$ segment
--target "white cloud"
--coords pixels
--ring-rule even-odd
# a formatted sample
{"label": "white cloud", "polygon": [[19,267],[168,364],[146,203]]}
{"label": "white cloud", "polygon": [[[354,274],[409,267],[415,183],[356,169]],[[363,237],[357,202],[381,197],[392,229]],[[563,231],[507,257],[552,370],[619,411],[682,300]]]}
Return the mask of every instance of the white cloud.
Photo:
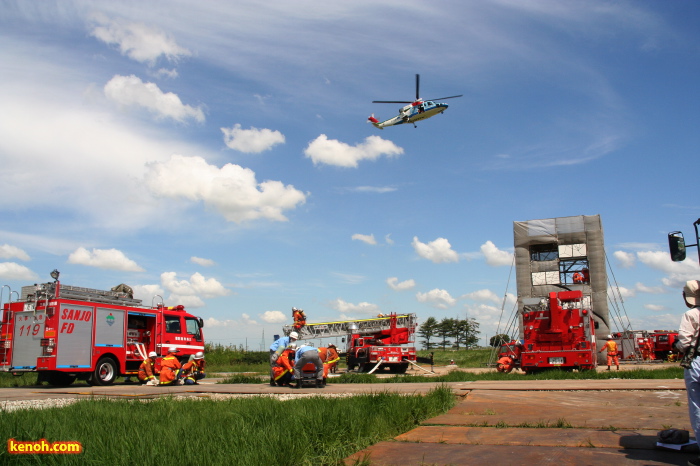
{"label": "white cloud", "polygon": [[211,317],[204,319],[204,328],[228,328],[235,329],[243,325],[257,324],[257,323],[249,318],[251,317],[246,314],[242,314],[242,320],[237,320],[229,319],[221,320]]}
{"label": "white cloud", "polygon": [[260,315],[260,317],[263,322],[276,324],[280,323],[284,323],[288,320],[283,312],[274,310],[276,311],[267,311]]}
{"label": "white cloud", "polygon": [[380,311],[379,307],[375,304],[364,302],[356,304],[349,303],[339,298],[330,303],[330,307],[345,315],[358,313],[363,314],[369,314],[371,315],[378,314]]}
{"label": "white cloud", "polygon": [[353,234],[351,238],[353,240],[358,240],[366,243],[370,245],[376,245],[377,243],[373,234],[368,235],[358,234]]}
{"label": "white cloud", "polygon": [[285,143],[285,136],[280,132],[264,128],[260,129],[252,127],[248,130],[241,129],[241,124],[236,124],[231,128],[220,128],[224,135],[225,144],[230,148],[245,153],[260,153],[270,149],[275,145]]}
{"label": "white cloud", "polygon": [[242,323],[245,325],[257,325],[257,323],[255,320],[251,319],[249,315],[245,313],[243,313],[242,316]]}
{"label": "white cloud", "polygon": [[608,288],[608,296],[618,296],[618,290],[619,294],[622,298],[630,298],[636,296],[636,291],[625,287],[619,286],[615,288]]}
{"label": "white cloud", "polygon": [[666,289],[662,287],[650,287],[643,284],[639,282],[637,282],[635,286],[635,289],[640,292],[644,293],[657,294],[661,294],[666,293]]}
{"label": "white cloud", "polygon": [[220,168],[208,164],[202,157],[186,157],[174,154],[167,162],[155,162],[148,165],[148,173],[145,178],[146,184],[155,195],[174,199],[182,198],[194,201],[201,201],[216,208],[227,220],[239,223],[250,220],[263,219],[286,222],[287,218],[281,213],[287,209],[293,209],[307,200],[305,194],[290,185],[285,186],[280,181],[266,181],[258,183],[252,170],[233,164],[227,164]]}
{"label": "white cloud", "polygon": [[38,275],[25,266],[12,262],[2,262],[0,265],[0,278],[11,280],[28,281],[37,280]]}
{"label": "white cloud", "polygon": [[513,261],[513,254],[509,252],[500,250],[496,247],[494,243],[489,240],[480,247],[481,251],[486,259],[486,264],[493,266],[510,266]]}
{"label": "white cloud", "polygon": [[136,285],[132,287],[134,294],[134,298],[142,300],[144,304],[149,305],[158,303],[159,299],[153,300],[157,295],[162,299],[165,293],[162,287],[154,284],[148,285]]}
{"label": "white cloud", "polygon": [[418,237],[414,237],[413,240],[412,245],[417,254],[421,257],[430,260],[435,263],[450,262],[459,262],[459,257],[458,253],[451,249],[451,246],[448,240],[444,238],[439,238],[429,243],[423,243],[418,240]]}
{"label": "white cloud", "polygon": [[116,249],[99,249],[93,248],[91,252],[82,247],[80,247],[69,255],[68,260],[69,263],[82,265],[104,269],[125,271],[138,272],[145,271],[136,262],[130,259],[122,252]]}
{"label": "white cloud", "polygon": [[213,278],[206,278],[198,272],[193,274],[189,280],[177,280],[177,272],[165,272],[161,274],[161,283],[163,287],[173,295],[183,298],[200,295],[205,298],[210,298],[224,296],[230,294],[230,290],[226,289],[220,282]]}
{"label": "white cloud", "polygon": [[660,305],[650,304],[646,304],[645,303],[644,308],[648,309],[652,311],[659,312],[665,310],[666,310],[666,306]]}
{"label": "white cloud", "polygon": [[472,299],[476,301],[490,301],[496,304],[501,304],[502,299],[492,291],[487,289],[478,290],[464,295],[465,296],[462,297]]}
{"label": "white cloud", "polygon": [[405,151],[390,141],[382,139],[378,136],[370,136],[366,138],[364,142],[355,146],[351,146],[337,140],[329,140],[324,133],[311,142],[304,152],[307,158],[311,159],[315,165],[320,164],[325,164],[343,167],[357,167],[359,162],[363,160],[375,160],[384,155],[392,157],[402,154]]}
{"label": "white cloud", "polygon": [[388,234],[385,236],[385,240],[386,244],[391,245],[395,244],[394,243],[390,236],[392,235]]}
{"label": "white cloud", "polygon": [[332,272],[332,274],[339,279],[342,283],[353,284],[358,284],[364,282],[366,279],[366,277],[362,275],[351,274],[336,272]]}
{"label": "white cloud", "polygon": [[683,287],[686,281],[697,278],[700,273],[700,265],[695,261],[689,258],[682,262],[672,262],[668,253],[660,251],[639,251],[637,255],[638,260],[644,264],[654,269],[659,270],[669,275],[662,279],[662,283],[669,287],[679,289]]}
{"label": "white cloud", "polygon": [[455,305],[457,300],[451,296],[446,290],[440,289],[433,289],[426,293],[417,292],[416,297],[419,302],[427,303],[436,308],[442,309],[446,309]]}
{"label": "white cloud", "polygon": [[636,261],[636,256],[632,253],[621,251],[616,251],[612,254],[622,268],[630,268],[634,266]]}
{"label": "white cloud", "polygon": [[30,257],[25,251],[17,247],[8,244],[0,245],[0,259],[10,259],[15,258],[24,261],[29,261]]}
{"label": "white cloud", "polygon": [[206,267],[210,267],[216,264],[214,260],[202,258],[194,256],[190,257],[190,261],[201,266]]}
{"label": "white cloud", "polygon": [[92,19],[96,24],[89,34],[109,45],[116,45],[122,54],[136,61],[153,65],[161,55],[171,61],[176,61],[182,57],[190,56],[191,52],[185,48],[178,45],[174,39],[158,29],[146,25],[142,23],[130,22],[122,20],[111,20],[102,14],[96,14]]}
{"label": "white cloud", "polygon": [[390,288],[396,291],[401,291],[413,289],[417,285],[413,279],[409,279],[402,282],[398,282],[398,277],[389,277],[386,281]]}
{"label": "white cloud", "polygon": [[359,186],[354,188],[349,188],[349,191],[366,193],[364,192],[373,193],[380,193],[380,194],[397,191],[397,188],[388,186],[384,187],[380,186]]}
{"label": "white cloud", "polygon": [[201,123],[206,120],[202,109],[183,104],[179,97],[171,92],[164,93],[155,83],[145,83],[139,78],[133,75],[127,76],[115,75],[104,87],[104,92],[106,97],[123,107],[139,107],[144,108],[156,115],[157,118],[170,118],[179,122],[183,122],[189,119],[193,119]]}

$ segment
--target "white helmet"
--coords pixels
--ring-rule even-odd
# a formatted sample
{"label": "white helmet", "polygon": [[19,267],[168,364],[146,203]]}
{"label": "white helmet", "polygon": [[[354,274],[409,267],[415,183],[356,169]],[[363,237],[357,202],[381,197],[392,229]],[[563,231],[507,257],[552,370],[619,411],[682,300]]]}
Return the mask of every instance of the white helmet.
{"label": "white helmet", "polygon": [[290,343],[292,344],[289,344],[287,348],[290,349],[295,350],[297,349],[297,345],[294,343]]}
{"label": "white helmet", "polygon": [[297,340],[299,337],[298,333],[293,331],[289,334],[289,337],[295,339],[293,340]]}
{"label": "white helmet", "polygon": [[613,339],[612,335],[607,335],[607,337],[605,338],[609,339]]}
{"label": "white helmet", "polygon": [[172,346],[168,348],[168,352],[171,353],[179,352],[179,349],[176,347]]}
{"label": "white helmet", "polygon": [[148,357],[151,358],[159,357],[158,356],[158,354],[154,351],[152,351],[148,353]]}
{"label": "white helmet", "polygon": [[197,352],[194,356],[194,359],[204,359],[204,353],[200,351],[201,352]]}

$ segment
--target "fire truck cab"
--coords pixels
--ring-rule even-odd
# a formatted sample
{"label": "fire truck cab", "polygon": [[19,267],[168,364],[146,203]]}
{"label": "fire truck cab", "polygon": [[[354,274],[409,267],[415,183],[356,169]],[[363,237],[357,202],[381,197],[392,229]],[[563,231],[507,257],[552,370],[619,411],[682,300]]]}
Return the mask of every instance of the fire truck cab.
{"label": "fire truck cab", "polygon": [[166,307],[161,303],[149,308],[123,291],[107,291],[62,285],[57,279],[55,282],[22,287],[21,300],[4,304],[0,321],[0,370],[14,373],[39,372],[39,380],[58,386],[69,385],[78,378],[92,385],[111,385],[118,376],[136,375],[141,363],[152,350],[163,357],[171,345],[179,349],[178,357],[185,359],[190,355],[204,350],[203,320],[186,312],[184,306]]}

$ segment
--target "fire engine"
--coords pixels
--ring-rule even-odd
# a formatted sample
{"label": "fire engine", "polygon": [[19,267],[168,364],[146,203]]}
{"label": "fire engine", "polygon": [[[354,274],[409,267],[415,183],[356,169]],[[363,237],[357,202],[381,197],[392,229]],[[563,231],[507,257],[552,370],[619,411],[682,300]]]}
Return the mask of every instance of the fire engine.
{"label": "fire engine", "polygon": [[655,330],[649,335],[653,343],[653,347],[656,358],[660,360],[677,359],[680,353],[672,346],[678,337],[678,331],[672,330]]}
{"label": "fire engine", "polygon": [[411,363],[416,363],[416,348],[412,345],[417,322],[416,314],[391,314],[368,319],[308,324],[297,330],[291,325],[284,326],[284,332],[287,336],[293,329],[299,334],[299,340],[333,337],[347,337],[346,363],[349,371],[356,369],[360,372],[366,372],[376,369],[387,369],[393,373],[405,373]]}
{"label": "fire engine", "polygon": [[595,368],[597,364],[595,340],[595,323],[590,311],[583,306],[583,293],[579,290],[550,292],[548,299],[525,298],[522,316],[524,339],[520,341],[515,341],[501,347],[500,356],[511,356],[515,362],[515,366],[530,374],[548,368],[590,370]]}
{"label": "fire engine", "polygon": [[5,303],[0,321],[0,370],[17,374],[38,372],[40,380],[58,386],[70,385],[77,379],[85,380],[89,385],[111,385],[118,376],[136,375],[140,364],[152,350],[163,356],[169,347],[178,347],[178,357],[185,359],[191,354],[204,350],[203,320],[186,312],[184,306],[166,307],[161,303],[151,307],[143,306],[141,300],[133,298],[125,285],[114,288],[128,291],[107,291],[64,285],[58,281],[58,271],[53,271],[54,282],[23,287],[19,301]]}

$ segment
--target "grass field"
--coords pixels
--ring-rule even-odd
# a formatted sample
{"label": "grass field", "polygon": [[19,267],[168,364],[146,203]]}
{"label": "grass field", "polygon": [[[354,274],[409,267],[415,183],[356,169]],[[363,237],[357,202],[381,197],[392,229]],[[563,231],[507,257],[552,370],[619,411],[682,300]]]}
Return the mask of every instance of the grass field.
{"label": "grass field", "polygon": [[6,448],[0,450],[0,464],[72,465],[195,464],[276,465],[335,465],[351,454],[379,441],[391,438],[412,428],[425,419],[447,411],[455,404],[455,398],[449,388],[438,387],[425,396],[382,393],[340,398],[314,397],[284,401],[268,397],[234,398],[226,400],[194,399],[177,400],[168,398],[149,401],[92,399],[80,401],[67,407],[38,410],[0,411],[0,438],[24,441],[79,441],[84,451],[76,455],[20,455],[8,453]]}

